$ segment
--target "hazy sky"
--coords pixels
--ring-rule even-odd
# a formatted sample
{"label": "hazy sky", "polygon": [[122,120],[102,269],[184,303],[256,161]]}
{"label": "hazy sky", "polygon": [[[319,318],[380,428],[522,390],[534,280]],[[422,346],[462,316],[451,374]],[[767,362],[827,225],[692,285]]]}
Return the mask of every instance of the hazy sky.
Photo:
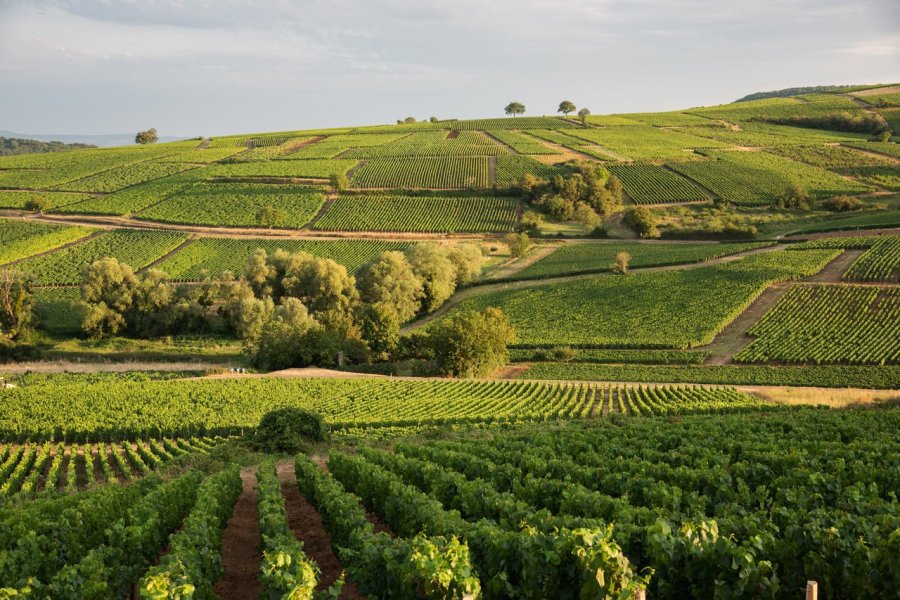
{"label": "hazy sky", "polygon": [[599,113],[662,110],[727,102],[751,92],[803,85],[899,81],[900,77],[900,3],[896,0],[363,0],[57,0],[34,1],[0,0],[0,128],[29,133],[120,133],[155,126],[162,135],[207,135],[391,122],[402,116],[456,118],[502,116],[502,107],[511,100],[523,101],[531,115],[553,113],[562,98]]}

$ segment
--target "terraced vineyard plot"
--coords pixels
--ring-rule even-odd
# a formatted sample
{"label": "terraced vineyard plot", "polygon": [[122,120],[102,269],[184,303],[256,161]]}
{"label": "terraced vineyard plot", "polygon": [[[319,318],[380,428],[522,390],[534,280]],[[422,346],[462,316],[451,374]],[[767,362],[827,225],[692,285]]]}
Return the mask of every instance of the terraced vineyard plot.
{"label": "terraced vineyard plot", "polygon": [[0,265],[59,247],[89,235],[94,230],[83,227],[71,227],[4,219],[0,221]]}
{"label": "terraced vineyard plot", "polygon": [[277,160],[294,160],[317,159],[332,159],[350,149],[346,142],[333,142],[326,140],[303,146],[292,152],[278,157]]}
{"label": "terraced vineyard plot", "polygon": [[486,294],[463,301],[456,310],[474,309],[481,310],[489,306],[499,307],[515,326],[520,345],[542,347],[565,345],[588,347],[652,348],[688,348],[708,343],[773,282],[807,276],[817,272],[839,253],[832,250],[812,250],[801,252],[768,252],[747,257],[727,264],[626,276],[602,275],[593,278]]}
{"label": "terraced vineyard plot", "polygon": [[58,209],[58,212],[88,214],[115,215],[132,215],[150,206],[154,205],[202,180],[205,174],[205,169],[192,169],[172,176],[136,185],[105,196],[94,197],[78,203],[67,205]]}
{"label": "terraced vineyard plot", "polygon": [[212,165],[207,168],[207,177],[214,177],[234,178],[247,177],[317,178],[326,179],[334,174],[347,172],[357,165],[359,161],[338,159],[329,160],[319,159],[311,159],[309,160],[280,160]]}
{"label": "terraced vineyard plot", "polygon": [[870,152],[874,152],[887,155],[900,159],[900,144],[893,142],[856,142],[844,144],[851,147]]}
{"label": "terraced vineyard plot", "polygon": [[450,189],[473,188],[489,188],[487,157],[460,157],[455,158],[380,159],[373,159],[366,162],[352,177],[352,186],[359,188]]}
{"label": "terraced vineyard plot", "polygon": [[40,199],[46,202],[49,210],[51,210],[83,201],[93,198],[88,194],[57,192],[7,191],[0,191],[0,208],[19,209],[24,209],[26,204],[30,201],[36,199]]}
{"label": "terraced vineyard plot", "polygon": [[548,147],[529,136],[516,131],[508,130],[495,130],[490,132],[490,135],[512,148],[515,152],[525,155],[536,155],[559,154],[558,150]]}
{"label": "terraced vineyard plot", "polygon": [[854,149],[841,146],[806,146],[795,145],[772,148],[768,150],[774,154],[830,170],[839,174],[851,176],[871,184],[894,190],[900,190],[900,166],[897,162],[886,157],[881,158],[874,154],[858,152]]}
{"label": "terraced vineyard plot", "polygon": [[632,115],[628,114],[629,115],[589,115],[586,120],[590,124],[597,125],[603,127],[632,126],[635,125],[642,125],[641,121],[632,118]]}
{"label": "terraced vineyard plot", "polygon": [[612,151],[617,155],[631,160],[690,160],[693,156],[691,149],[723,147],[723,143],[693,136],[673,130],[665,130],[649,126],[637,125],[626,127],[615,127],[604,129],[579,129],[571,131],[571,135],[584,140],[588,143],[597,144]]}
{"label": "terraced vineyard plot", "polygon": [[890,236],[879,239],[872,244],[871,248],[858,258],[843,275],[843,279],[851,281],[879,281],[896,283],[900,282],[900,236]]}
{"label": "terraced vineyard plot", "polygon": [[157,267],[163,270],[174,280],[193,281],[202,279],[205,274],[215,278],[220,277],[226,270],[236,275],[243,272],[250,257],[257,249],[262,248],[271,254],[280,249],[291,252],[304,251],[319,257],[330,258],[343,265],[352,273],[384,251],[393,250],[403,251],[408,247],[408,243],[377,240],[297,240],[200,238],[196,240],[178,252],[161,262]]}
{"label": "terraced vineyard plot", "polygon": [[262,226],[257,219],[259,209],[269,206],[283,211],[283,217],[274,227],[300,228],[315,216],[325,200],[325,194],[323,188],[249,183],[199,183],[138,214],[140,219],[187,224],[245,227]]}
{"label": "terraced vineyard plot", "polygon": [[144,182],[169,176],[194,167],[190,165],[153,162],[145,162],[116,168],[72,182],[61,185],[57,187],[66,191],[85,192],[112,192]]}
{"label": "terraced vineyard plot", "polygon": [[500,232],[512,230],[516,219],[517,199],[491,196],[476,197],[444,196],[358,195],[347,195],[338,198],[313,228],[319,230],[445,232]]}
{"label": "terraced vineyard plot", "polygon": [[350,150],[341,157],[362,159],[383,158],[444,157],[482,156],[496,156],[510,153],[507,149],[480,131],[461,131],[457,137],[448,138],[448,133],[441,131],[413,133],[389,143]]}
{"label": "terraced vineyard plot", "polygon": [[136,147],[76,150],[64,152],[46,153],[0,157],[0,188],[48,189],[52,187],[65,188],[64,184],[117,168],[177,154],[184,149],[174,144],[161,144],[150,147]]}
{"label": "terraced vineyard plot", "polygon": [[616,243],[586,243],[566,244],[561,246],[551,254],[520,271],[515,277],[523,279],[548,277],[571,274],[608,271],[619,252],[626,251],[631,257],[629,263],[631,267],[646,267],[698,262],[767,246],[770,243],[684,244],[645,244],[633,242],[620,242]]}
{"label": "terraced vineyard plot", "polygon": [[543,179],[550,179],[555,175],[559,173],[559,170],[551,166],[541,163],[529,156],[509,155],[496,157],[496,185],[501,188],[513,186],[519,183],[522,177],[526,174],[530,174]]}
{"label": "terraced vineyard plot", "polygon": [[636,204],[652,204],[708,200],[707,196],[695,186],[681,177],[659,166],[643,164],[633,165],[609,165],[610,172],[616,175],[621,181],[625,191]]}
{"label": "terraced vineyard plot", "polygon": [[[540,546],[563,565],[566,533],[577,527],[605,533],[603,551],[622,554],[613,565],[646,574],[648,598],[712,598],[726,589],[740,596],[788,597],[814,579],[828,598],[838,598],[848,589],[877,597],[891,594],[889,579],[895,571],[894,534],[898,513],[891,493],[900,483],[894,468],[900,412],[896,409],[831,411],[806,409],[748,415],[686,416],[681,419],[627,419],[616,425],[575,423],[553,431],[533,429],[498,433],[484,439],[396,444],[393,453],[363,447],[354,456],[332,452],[328,470],[391,527],[432,526],[428,531],[446,533],[447,524],[472,546],[476,571],[489,581],[490,567],[520,565],[516,559],[498,560],[505,550],[512,555],[531,539],[547,536]],[[511,542],[478,551],[484,539],[502,538]],[[865,573],[844,568],[848,560],[866,565]],[[522,524],[528,526],[528,538],[516,540]],[[857,501],[835,504],[834,498],[857,496]],[[809,495],[812,479],[823,492]],[[822,548],[823,537],[840,551]],[[479,556],[490,556],[490,566],[478,563]],[[541,572],[551,577],[554,571],[545,565]],[[547,589],[541,597],[556,597]]]}
{"label": "terraced vineyard plot", "polygon": [[186,239],[185,235],[168,232],[156,232],[132,230],[114,230],[81,243],[44,255],[23,261],[18,268],[33,277],[36,284],[72,284],[81,282],[81,270],[94,261],[107,257],[114,257],[136,269],[143,268],[175,248]]}
{"label": "terraced vineyard plot", "polygon": [[572,121],[558,117],[514,117],[510,118],[479,119],[456,121],[452,122],[452,130],[484,130],[507,129],[569,129],[581,126]]}
{"label": "terraced vineyard plot", "polygon": [[160,159],[156,162],[165,163],[186,163],[207,164],[228,158],[243,150],[240,148],[208,148],[206,149],[194,149],[171,156]]}
{"label": "terraced vineyard plot", "polygon": [[847,270],[841,278],[848,281],[900,282],[900,236],[855,236],[848,237],[821,238],[796,245],[791,248],[799,250],[823,248],[834,249],[867,249]]}
{"label": "terraced vineyard plot", "polygon": [[[567,349],[566,353],[571,352],[571,358],[566,360],[566,364],[570,363],[629,364],[677,364],[700,365],[709,356],[708,352],[696,351],[666,350],[588,349]],[[513,348],[509,350],[511,362],[556,362],[559,358],[556,350],[538,349],[523,349]]]}
{"label": "terraced vineyard plot", "polygon": [[[6,391],[0,410],[0,430],[7,439],[43,439],[57,431],[73,441],[88,439],[102,431],[107,439],[120,439],[124,436],[160,435],[171,436],[226,434],[257,425],[262,415],[276,407],[293,406],[319,411],[338,436],[430,426],[443,426],[582,418],[590,416],[595,403],[595,387],[587,385],[477,380],[431,381],[365,379],[292,379],[264,378],[244,379],[141,381],[108,380],[27,386]],[[682,412],[713,411],[759,407],[760,401],[732,390],[710,390],[678,388],[660,388],[653,392],[677,413],[680,402]]]}
{"label": "terraced vineyard plot", "polygon": [[643,124],[659,127],[707,126],[712,127],[722,127],[721,123],[709,118],[690,114],[683,112],[666,112],[662,113],[632,113],[628,114],[628,118],[639,122]]}
{"label": "terraced vineyard plot", "polygon": [[748,330],[748,334],[758,338],[734,358],[740,362],[765,362],[774,361],[791,363],[840,364],[897,364],[900,360],[900,289],[863,286],[807,285],[795,285],[779,301],[777,305]]}
{"label": "terraced vineyard plot", "polygon": [[757,100],[686,110],[690,114],[734,121],[749,121],[755,118],[760,119],[782,119],[800,116],[822,115],[842,112],[861,113],[863,112],[849,97],[833,94],[803,96],[806,101],[796,98],[773,98]]}
{"label": "terraced vineyard plot", "polygon": [[711,139],[737,146],[770,148],[791,145],[804,145],[860,141],[869,138],[867,134],[839,132],[750,121],[751,122],[741,122],[738,128],[701,126],[692,125],[680,128],[680,131],[699,137]]}
{"label": "terraced vineyard plot", "polygon": [[576,137],[567,132],[552,130],[528,130],[527,133],[541,139],[557,144],[574,151],[605,161],[617,159],[610,151],[604,151],[593,146],[586,140]]}

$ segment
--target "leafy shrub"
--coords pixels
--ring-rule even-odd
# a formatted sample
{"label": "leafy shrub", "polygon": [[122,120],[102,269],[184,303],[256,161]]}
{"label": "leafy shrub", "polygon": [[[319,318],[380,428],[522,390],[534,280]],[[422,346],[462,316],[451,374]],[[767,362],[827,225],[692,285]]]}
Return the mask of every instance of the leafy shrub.
{"label": "leafy shrub", "polygon": [[314,412],[292,407],[286,407],[268,412],[262,418],[253,439],[254,445],[263,452],[297,452],[307,443],[313,441],[323,441],[326,437],[326,432],[322,416]]}

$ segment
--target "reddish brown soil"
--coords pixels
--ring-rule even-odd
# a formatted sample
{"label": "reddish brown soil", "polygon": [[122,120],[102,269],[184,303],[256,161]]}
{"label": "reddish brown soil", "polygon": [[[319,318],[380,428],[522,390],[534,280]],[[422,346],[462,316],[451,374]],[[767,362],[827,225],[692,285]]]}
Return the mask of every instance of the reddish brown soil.
{"label": "reddish brown soil", "polygon": [[[282,483],[282,488],[289,525],[296,538],[304,543],[304,551],[320,568],[320,576],[318,590],[327,590],[341,575],[343,568],[333,550],[330,536],[325,529],[320,515],[307,499],[301,495],[298,489],[292,462],[278,463],[277,471]],[[365,597],[352,582],[346,581],[338,598],[350,600],[364,599]]]}
{"label": "reddish brown soil", "polygon": [[261,537],[258,520],[257,495],[255,488],[255,467],[247,467],[241,470],[241,478],[243,482],[243,491],[235,506],[234,512],[223,533],[222,544],[222,560],[225,574],[214,586],[215,595],[224,600],[256,600],[261,594],[261,583],[258,576],[260,567],[261,555],[260,551]]}

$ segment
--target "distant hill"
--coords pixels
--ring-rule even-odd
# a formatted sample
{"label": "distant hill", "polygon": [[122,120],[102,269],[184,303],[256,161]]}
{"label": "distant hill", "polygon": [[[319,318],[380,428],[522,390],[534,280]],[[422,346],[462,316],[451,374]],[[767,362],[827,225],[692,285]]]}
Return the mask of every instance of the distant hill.
{"label": "distant hill", "polygon": [[0,156],[19,155],[24,154],[53,152],[89,148],[97,147],[89,144],[77,143],[70,144],[57,141],[46,142],[32,139],[10,138],[0,136]]}
{"label": "distant hill", "polygon": [[[79,143],[102,147],[108,147],[130,145],[134,144],[135,133],[103,134],[32,134],[0,130],[0,136],[12,138],[35,140],[45,142],[60,142],[70,144]],[[159,136],[159,142],[169,142],[187,139],[191,136]]]}
{"label": "distant hill", "polygon": [[796,87],[764,92],[758,92],[747,95],[734,102],[741,102],[773,98],[787,97],[808,94],[861,91],[860,90],[875,88],[891,84],[879,84],[877,85],[836,85],[816,86]]}

